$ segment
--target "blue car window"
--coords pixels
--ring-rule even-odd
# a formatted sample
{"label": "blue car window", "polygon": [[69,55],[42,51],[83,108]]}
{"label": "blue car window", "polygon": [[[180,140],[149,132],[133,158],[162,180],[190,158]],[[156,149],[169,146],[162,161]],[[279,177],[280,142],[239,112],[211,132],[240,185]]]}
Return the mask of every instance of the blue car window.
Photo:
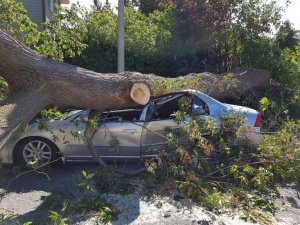
{"label": "blue car window", "polygon": [[209,115],[209,109],[207,104],[202,100],[195,96],[194,96],[192,100],[191,109],[191,115],[196,115],[194,114],[201,115]]}

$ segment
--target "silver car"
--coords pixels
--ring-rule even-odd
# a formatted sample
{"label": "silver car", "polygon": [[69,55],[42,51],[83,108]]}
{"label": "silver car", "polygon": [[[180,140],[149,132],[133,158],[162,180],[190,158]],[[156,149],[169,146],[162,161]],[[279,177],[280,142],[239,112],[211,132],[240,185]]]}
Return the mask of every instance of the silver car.
{"label": "silver car", "polygon": [[[187,91],[171,93],[152,98],[147,105],[135,108],[108,111],[101,114],[98,124],[98,128],[93,136],[92,142],[95,149],[103,159],[111,160],[138,159],[153,157],[158,151],[166,146],[166,140],[164,136],[167,128],[177,128],[181,125],[174,121],[172,114],[178,110],[181,99],[188,99],[187,111],[190,113],[186,118],[188,122],[195,114],[202,120],[208,115],[214,118],[216,125],[220,125],[221,118],[229,113],[239,113],[244,115],[248,132],[244,134],[246,138],[250,139],[254,144],[261,140],[260,129],[261,115],[256,110],[240,106],[225,104],[218,101],[198,91],[192,90]],[[30,160],[35,159],[45,163],[55,159],[61,154],[68,161],[92,161],[93,158],[84,139],[84,132],[88,123],[88,118],[92,111],[88,110],[75,110],[70,112],[66,118],[62,120],[52,120],[47,123],[47,129],[40,129],[40,123],[36,121],[29,124],[24,132],[17,134],[9,144],[0,153],[0,158],[3,163],[12,163],[23,166]]]}

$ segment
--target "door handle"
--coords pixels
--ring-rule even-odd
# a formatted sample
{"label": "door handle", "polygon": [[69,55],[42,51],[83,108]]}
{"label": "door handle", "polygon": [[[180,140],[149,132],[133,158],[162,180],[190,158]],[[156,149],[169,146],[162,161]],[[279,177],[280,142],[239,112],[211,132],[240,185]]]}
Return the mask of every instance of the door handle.
{"label": "door handle", "polygon": [[126,134],[131,135],[137,132],[137,130],[135,129],[125,129],[122,131]]}

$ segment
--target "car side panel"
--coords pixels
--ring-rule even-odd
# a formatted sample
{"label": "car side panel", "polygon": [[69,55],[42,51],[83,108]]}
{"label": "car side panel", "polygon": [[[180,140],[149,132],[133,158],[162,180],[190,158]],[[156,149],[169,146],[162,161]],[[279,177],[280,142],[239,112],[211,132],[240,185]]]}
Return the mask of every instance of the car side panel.
{"label": "car side panel", "polygon": [[140,149],[142,129],[144,122],[127,122],[121,121],[119,122],[107,122],[101,125],[94,135],[93,142],[94,147],[101,157],[114,157],[119,158],[117,157],[130,158],[140,158]]}
{"label": "car side panel", "polygon": [[[62,153],[67,157],[73,157],[75,158],[80,157],[78,158],[85,157],[91,157],[90,151],[89,151],[87,143],[85,139],[84,133],[87,125],[87,123],[79,120],[78,120],[71,122],[65,126],[65,132],[62,134],[60,136],[65,146],[62,149]],[[59,128],[62,129],[64,128]]]}
{"label": "car side panel", "polygon": [[166,128],[175,129],[179,127],[177,123],[172,119],[165,119],[163,120],[159,120],[147,122],[145,122],[144,127],[142,132],[141,153],[142,157],[152,156],[156,154],[161,150],[166,148],[167,144],[166,139]]}

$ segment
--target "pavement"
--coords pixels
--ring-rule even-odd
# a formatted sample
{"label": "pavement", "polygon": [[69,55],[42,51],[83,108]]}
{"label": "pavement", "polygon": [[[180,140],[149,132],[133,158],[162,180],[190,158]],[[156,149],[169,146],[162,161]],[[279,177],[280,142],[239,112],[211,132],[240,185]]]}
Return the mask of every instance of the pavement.
{"label": "pavement", "polygon": [[[2,216],[7,215],[11,215],[11,219],[3,220],[0,225],[9,225],[22,224],[28,221],[34,221],[34,224],[49,224],[48,216],[50,209],[42,204],[44,196],[59,196],[64,199],[75,200],[79,195],[77,185],[82,169],[94,174],[97,171],[98,165],[91,163],[74,163],[70,164],[68,163],[48,171],[48,178],[44,174],[30,173],[24,175],[12,181],[8,187],[8,179],[0,179],[0,193],[3,193],[0,200],[0,221]],[[216,214],[209,211],[197,204],[185,199],[179,201],[175,201],[171,192],[167,195],[162,193],[150,195],[146,195],[139,185],[139,178],[135,178],[134,182],[137,184],[134,193],[123,196],[115,194],[103,194],[106,200],[114,205],[118,208],[119,212],[118,218],[110,223],[116,225],[130,224],[139,225],[152,225],[156,224],[177,225],[189,224],[212,225],[236,225],[251,224],[240,219],[239,212],[233,211],[221,214]],[[274,216],[270,215],[273,219],[273,224],[284,225],[300,225],[300,183],[288,186],[283,186],[279,187],[283,197],[276,200],[276,204],[280,209]],[[81,215],[69,219],[68,224],[85,225],[90,225],[95,224],[96,218],[91,215]],[[137,167],[140,165],[134,165],[130,167]]]}

